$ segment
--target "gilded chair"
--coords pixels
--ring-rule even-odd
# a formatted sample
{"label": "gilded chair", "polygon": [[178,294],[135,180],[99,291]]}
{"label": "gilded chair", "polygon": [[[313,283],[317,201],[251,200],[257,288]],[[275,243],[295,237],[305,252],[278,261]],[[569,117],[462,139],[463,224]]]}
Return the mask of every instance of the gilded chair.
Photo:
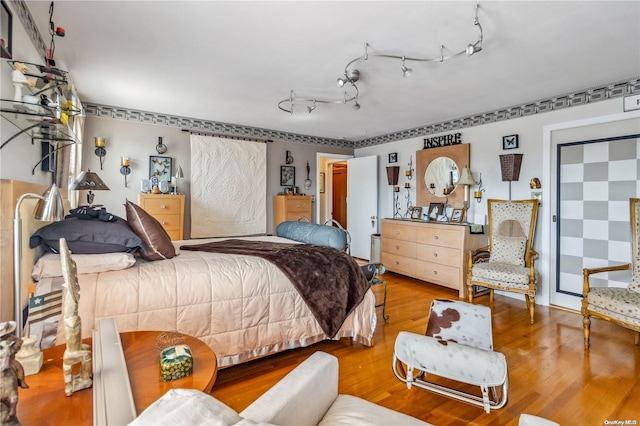
{"label": "gilded chair", "polygon": [[[640,346],[640,254],[639,250],[640,228],[638,221],[640,220],[640,198],[630,198],[630,205],[631,245],[632,263],[605,267],[583,269],[583,292],[582,307],[584,339],[585,349],[590,347],[590,332],[591,316],[599,318],[629,329],[635,331],[635,344]],[[631,281],[627,287],[596,287],[594,283],[590,283],[591,275],[606,272],[621,271],[632,270]]]}
{"label": "gilded chair", "polygon": [[524,294],[530,318],[530,323],[534,323],[536,285],[538,278],[538,274],[535,268],[535,260],[538,254],[533,248],[538,207],[538,201],[534,199],[530,200],[516,200],[512,201],[488,199],[489,228],[489,245],[469,252],[467,258],[467,277],[468,299],[472,303],[474,295],[473,286],[487,287],[490,291],[490,303],[494,302],[494,290],[499,290]]}

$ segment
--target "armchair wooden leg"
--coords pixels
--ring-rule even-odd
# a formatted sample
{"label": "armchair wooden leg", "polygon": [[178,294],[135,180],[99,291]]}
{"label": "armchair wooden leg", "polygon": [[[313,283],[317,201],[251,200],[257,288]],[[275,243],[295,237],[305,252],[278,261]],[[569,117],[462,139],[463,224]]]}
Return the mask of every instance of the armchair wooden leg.
{"label": "armchair wooden leg", "polygon": [[527,306],[530,316],[530,324],[534,324],[535,304],[535,297],[533,297],[529,295],[525,296],[527,302]]}
{"label": "armchair wooden leg", "polygon": [[590,345],[590,327],[591,321],[589,316],[585,315],[583,318],[583,327],[584,341],[584,345],[585,349],[588,349]]}
{"label": "armchair wooden leg", "polygon": [[467,287],[468,295],[468,301],[469,303],[473,303],[473,287],[472,285],[468,285]]}
{"label": "armchair wooden leg", "polygon": [[489,302],[490,300],[490,305],[493,306],[494,300],[494,290],[492,287],[490,290],[489,296],[490,294]]}

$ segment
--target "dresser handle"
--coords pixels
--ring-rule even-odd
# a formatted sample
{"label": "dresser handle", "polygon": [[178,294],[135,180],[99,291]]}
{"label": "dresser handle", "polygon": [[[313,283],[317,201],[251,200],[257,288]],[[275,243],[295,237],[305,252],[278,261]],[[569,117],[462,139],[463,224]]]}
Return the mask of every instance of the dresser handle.
{"label": "dresser handle", "polygon": [[433,272],[435,276],[436,274],[437,276],[438,272],[434,270]]}
{"label": "dresser handle", "polygon": [[437,255],[439,254],[435,253],[432,255],[437,258],[439,256]]}
{"label": "dresser handle", "polygon": [[399,265],[399,261],[395,261],[395,264],[398,265]]}
{"label": "dresser handle", "polygon": [[163,222],[162,220],[161,225],[163,225],[164,227],[165,223],[164,220]]}
{"label": "dresser handle", "polygon": [[395,232],[396,235],[400,235],[400,232],[399,231],[395,231]]}
{"label": "dresser handle", "polygon": [[437,240],[440,238],[436,235],[435,237],[434,235],[434,239]]}
{"label": "dresser handle", "polygon": [[161,207],[159,208],[165,209],[166,207],[167,206],[163,204],[159,206]]}
{"label": "dresser handle", "polygon": [[401,248],[397,245],[395,246],[396,250],[399,250]]}

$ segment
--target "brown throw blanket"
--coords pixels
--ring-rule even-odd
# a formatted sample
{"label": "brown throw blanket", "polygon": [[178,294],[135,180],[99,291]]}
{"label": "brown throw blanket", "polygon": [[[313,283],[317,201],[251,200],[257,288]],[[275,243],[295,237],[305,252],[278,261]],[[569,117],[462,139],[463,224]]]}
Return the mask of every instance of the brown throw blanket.
{"label": "brown throw blanket", "polygon": [[292,244],[231,239],[222,241],[196,245],[180,246],[181,250],[185,250],[256,256],[266,259],[278,267],[290,280],[300,294],[326,334],[333,338],[336,334],[349,314],[361,301],[369,288],[369,284],[360,268],[350,255],[333,248],[308,244]]}

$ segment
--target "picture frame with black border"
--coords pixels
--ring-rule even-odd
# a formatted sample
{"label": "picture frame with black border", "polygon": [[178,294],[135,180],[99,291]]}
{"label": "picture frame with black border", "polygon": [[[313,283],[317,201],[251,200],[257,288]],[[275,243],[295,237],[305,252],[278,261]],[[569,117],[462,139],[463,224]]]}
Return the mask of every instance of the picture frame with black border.
{"label": "picture frame with black border", "polygon": [[280,182],[280,186],[295,186],[295,166],[287,166],[281,165]]}
{"label": "picture frame with black border", "polygon": [[[428,213],[430,218],[435,219],[436,219],[440,216],[443,215],[444,209],[444,203],[430,203],[429,205],[429,209]],[[431,214],[434,214],[434,208],[435,210],[435,214],[433,218]]]}
{"label": "picture frame with black border", "polygon": [[418,206],[414,206],[411,210],[411,219],[421,219],[422,207]]}
{"label": "picture frame with black border", "polygon": [[13,18],[8,6],[4,0],[1,0],[0,11],[0,58],[12,59],[12,50],[13,46],[12,44]]}
{"label": "picture frame with black border", "polygon": [[398,159],[397,158],[397,153],[393,152],[395,153],[389,153],[388,158],[388,162],[391,163],[397,163]]}
{"label": "picture frame with black border", "polygon": [[503,150],[506,150],[519,148],[519,136],[516,134],[513,135],[503,136],[502,140],[503,146]]}
{"label": "picture frame with black border", "polygon": [[172,157],[158,156],[149,156],[149,179],[156,177],[158,181],[166,180],[167,182],[171,182],[172,164]]}
{"label": "picture frame with black border", "polygon": [[463,219],[464,211],[463,209],[458,208],[454,208],[451,215],[450,222],[453,223],[461,223]]}

